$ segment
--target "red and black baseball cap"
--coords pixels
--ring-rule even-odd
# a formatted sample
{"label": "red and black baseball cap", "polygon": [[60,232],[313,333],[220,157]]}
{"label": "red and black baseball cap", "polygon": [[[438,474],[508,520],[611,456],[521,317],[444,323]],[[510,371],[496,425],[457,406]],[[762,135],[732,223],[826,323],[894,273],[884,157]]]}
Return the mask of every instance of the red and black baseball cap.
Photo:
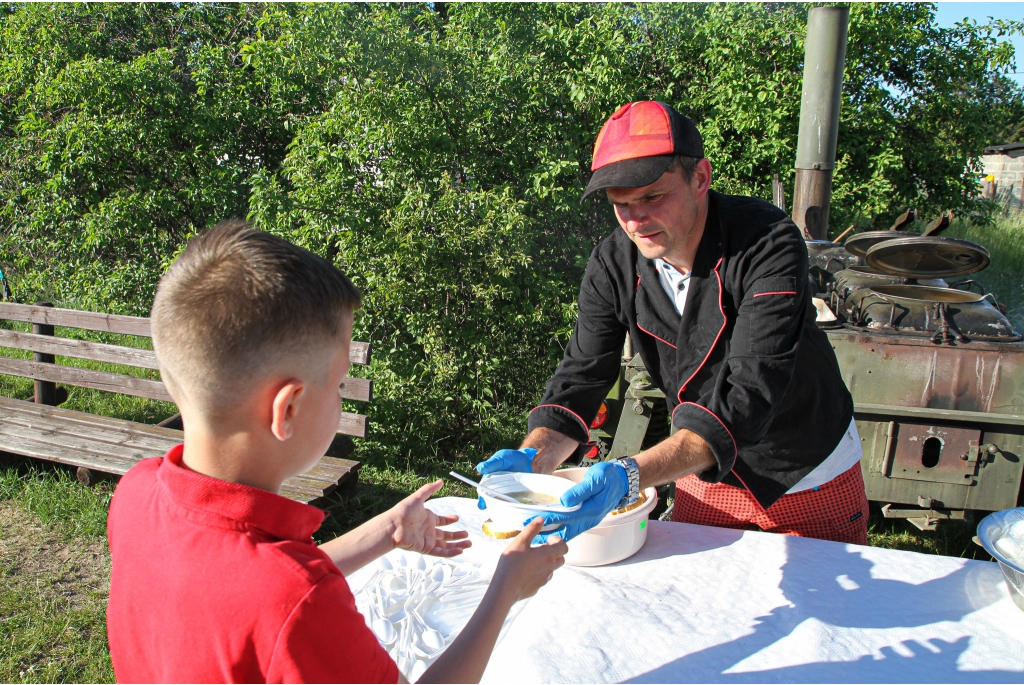
{"label": "red and black baseball cap", "polygon": [[595,143],[592,166],[593,174],[582,199],[601,189],[612,187],[636,188],[651,184],[663,175],[676,155],[704,158],[703,140],[693,122],[666,104],[658,101],[640,101],[626,104],[615,111],[602,128]]}

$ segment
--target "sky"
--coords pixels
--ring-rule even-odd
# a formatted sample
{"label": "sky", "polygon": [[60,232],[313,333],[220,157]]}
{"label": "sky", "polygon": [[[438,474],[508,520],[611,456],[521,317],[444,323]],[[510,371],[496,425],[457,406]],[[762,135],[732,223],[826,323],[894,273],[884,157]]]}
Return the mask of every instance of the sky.
{"label": "sky", "polygon": [[[1024,2],[937,2],[936,21],[939,26],[945,28],[951,27],[965,18],[970,18],[982,23],[987,23],[989,18],[1009,20],[1024,20]],[[1017,72],[1013,77],[1020,85],[1024,86],[1024,36],[1014,36],[1007,39],[1014,43],[1017,68]]]}

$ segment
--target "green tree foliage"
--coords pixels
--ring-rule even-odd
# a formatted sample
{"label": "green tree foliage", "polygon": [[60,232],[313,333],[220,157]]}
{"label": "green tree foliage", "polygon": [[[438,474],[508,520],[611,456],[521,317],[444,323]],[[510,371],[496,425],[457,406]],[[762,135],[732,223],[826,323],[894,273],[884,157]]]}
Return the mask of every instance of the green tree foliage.
{"label": "green tree foliage", "polygon": [[[19,291],[107,310],[146,312],[157,276],[188,236],[227,215],[249,215],[262,226],[329,257],[348,271],[367,294],[355,337],[374,342],[377,395],[370,410],[378,445],[397,456],[426,447],[444,452],[512,440],[558,359],[574,321],[575,296],[589,250],[615,226],[606,203],[577,201],[589,175],[591,144],[604,119],[625,101],[648,98],[665,100],[693,118],[703,132],[719,190],[768,197],[772,172],[790,179],[798,124],[806,6],[785,4],[672,5],[468,4],[424,5],[100,5],[16,6],[0,19],[0,263],[12,266]],[[931,5],[853,5],[831,223],[886,223],[905,207],[983,213],[974,195],[977,154],[1020,116],[1022,92],[1003,75],[1013,67],[1012,47],[997,39],[1020,24],[936,28]]]}
{"label": "green tree foliage", "polygon": [[136,4],[102,6],[62,5],[21,7],[0,24],[0,181],[3,260],[14,265],[21,290],[75,299],[81,305],[145,313],[152,296],[155,277],[188,237],[217,217],[248,214],[251,175],[258,169],[280,165],[290,141],[289,122],[317,110],[321,88],[295,79],[287,91],[265,88],[261,75],[243,66],[242,47],[261,38],[260,9],[248,5]]}

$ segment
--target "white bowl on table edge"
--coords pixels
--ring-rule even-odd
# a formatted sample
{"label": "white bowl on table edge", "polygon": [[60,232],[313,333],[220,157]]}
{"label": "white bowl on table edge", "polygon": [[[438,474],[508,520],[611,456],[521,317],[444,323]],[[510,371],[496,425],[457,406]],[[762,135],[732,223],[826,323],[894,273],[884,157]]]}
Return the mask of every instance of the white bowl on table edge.
{"label": "white bowl on table edge", "polygon": [[[502,494],[526,491],[532,491],[559,499],[574,483],[553,475],[517,472],[498,472],[486,475],[480,480],[480,484]],[[513,530],[522,529],[525,521],[547,513],[569,513],[578,510],[581,505],[566,507],[559,505],[536,505],[506,502],[497,498],[479,488],[476,493],[483,499],[487,514],[498,528]],[[554,525],[543,528],[546,532],[560,526]]]}
{"label": "white bowl on table edge", "polygon": [[[620,514],[609,514],[595,527],[581,534],[568,542],[569,551],[564,559],[567,564],[575,566],[599,566],[615,563],[631,556],[641,549],[646,541],[649,515],[657,503],[658,499],[656,489],[650,486],[644,492],[647,498],[643,504],[636,508]],[[555,475],[575,483],[581,482],[588,468],[571,468],[556,471]]]}
{"label": "white bowl on table edge", "polygon": [[1009,527],[1015,524],[1019,526],[1024,519],[1024,508],[1018,507],[995,512],[985,517],[978,523],[977,536],[983,547],[998,563],[1002,571],[1011,598],[1016,606],[1024,612],[1024,565],[1017,559],[1011,558],[997,543],[1004,537],[1009,537]]}

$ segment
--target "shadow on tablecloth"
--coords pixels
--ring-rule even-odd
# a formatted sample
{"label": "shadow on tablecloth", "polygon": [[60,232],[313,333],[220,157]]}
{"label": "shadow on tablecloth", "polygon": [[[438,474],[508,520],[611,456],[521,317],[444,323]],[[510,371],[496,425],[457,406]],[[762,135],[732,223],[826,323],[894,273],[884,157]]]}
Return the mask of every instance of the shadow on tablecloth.
{"label": "shadow on tablecloth", "polygon": [[[1020,671],[988,670],[959,670],[957,661],[971,645],[971,635],[951,639],[905,640],[854,660],[830,659],[790,666],[766,665],[777,660],[780,640],[799,638],[798,629],[817,636],[831,627],[861,629],[906,629],[946,622],[956,623],[969,614],[989,606],[1002,598],[990,583],[981,582],[978,565],[970,563],[945,576],[917,584],[872,576],[873,563],[861,551],[867,548],[846,547],[847,553],[826,559],[802,552],[807,540],[787,536],[787,561],[783,566],[780,588],[791,605],[780,606],[756,620],[754,632],[735,640],[694,652],[625,682],[689,682],[710,677],[718,682],[948,682],[954,673],[958,682],[987,683],[1021,683]],[[775,645],[775,656],[762,659],[767,667],[758,668],[758,654]],[[839,583],[843,591],[827,586],[828,582]]]}

